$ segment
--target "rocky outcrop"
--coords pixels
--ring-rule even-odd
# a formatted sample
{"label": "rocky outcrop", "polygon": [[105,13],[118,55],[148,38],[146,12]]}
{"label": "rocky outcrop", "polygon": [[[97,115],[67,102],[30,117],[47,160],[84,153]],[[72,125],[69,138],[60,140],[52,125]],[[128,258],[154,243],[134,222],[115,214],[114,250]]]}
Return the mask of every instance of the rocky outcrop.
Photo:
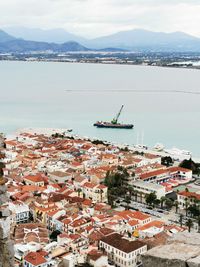
{"label": "rocky outcrop", "polygon": [[10,212],[8,206],[8,198],[6,190],[6,185],[5,185],[7,181],[4,177],[0,177],[0,267],[13,267],[14,265],[14,257],[13,242],[10,238],[10,227],[11,223],[10,216]]}
{"label": "rocky outcrop", "polygon": [[200,267],[200,234],[196,233],[192,233],[184,232],[185,233],[180,233],[170,240],[169,240],[167,244],[160,246],[154,248],[150,250],[144,255],[142,255],[142,259],[143,265],[145,267],[159,266],[160,267]]}

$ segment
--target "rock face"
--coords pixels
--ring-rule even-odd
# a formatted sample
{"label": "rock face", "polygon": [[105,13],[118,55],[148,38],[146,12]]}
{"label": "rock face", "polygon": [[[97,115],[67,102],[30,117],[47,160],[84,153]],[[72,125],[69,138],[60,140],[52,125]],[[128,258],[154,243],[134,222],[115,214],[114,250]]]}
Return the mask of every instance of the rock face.
{"label": "rock face", "polygon": [[159,266],[160,267],[200,267],[200,234],[196,233],[191,233],[183,232],[185,233],[180,233],[170,240],[169,240],[167,244],[154,248],[150,250],[144,255],[142,255],[142,259],[143,265],[145,267]]}
{"label": "rock face", "polygon": [[8,208],[8,197],[6,191],[6,187],[5,183],[8,181],[4,178],[0,176],[0,267],[13,267],[14,265],[14,256],[13,243],[11,239],[10,238],[10,227],[11,223],[10,218],[10,212]]}
{"label": "rock face", "polygon": [[0,147],[1,149],[4,145],[4,140],[5,138],[3,134],[1,132],[0,134]]}

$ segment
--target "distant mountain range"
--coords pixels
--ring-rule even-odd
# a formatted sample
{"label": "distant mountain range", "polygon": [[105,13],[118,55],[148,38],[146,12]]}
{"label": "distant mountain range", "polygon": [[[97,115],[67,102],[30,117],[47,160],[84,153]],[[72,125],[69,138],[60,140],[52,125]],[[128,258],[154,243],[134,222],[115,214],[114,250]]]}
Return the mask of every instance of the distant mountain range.
{"label": "distant mountain range", "polygon": [[66,42],[61,44],[44,42],[35,41],[31,41],[18,38],[16,38],[12,36],[1,30],[0,31],[0,51],[1,53],[14,52],[20,53],[34,51],[46,51],[48,50],[56,52],[80,51],[88,51],[89,49],[82,45],[76,42],[72,41]]}
{"label": "distant mountain range", "polygon": [[41,29],[31,29],[19,27],[11,27],[2,29],[5,31],[0,30],[0,52],[23,52],[34,51],[49,50],[61,52],[74,51],[84,51],[95,50],[108,51],[127,50],[139,52],[147,51],[158,52],[200,52],[200,38],[195,37],[181,32],[166,33],[160,32],[154,32],[141,29],[137,29],[133,30],[120,32],[110,35],[93,39],[88,39],[69,33],[62,29],[43,30]]}

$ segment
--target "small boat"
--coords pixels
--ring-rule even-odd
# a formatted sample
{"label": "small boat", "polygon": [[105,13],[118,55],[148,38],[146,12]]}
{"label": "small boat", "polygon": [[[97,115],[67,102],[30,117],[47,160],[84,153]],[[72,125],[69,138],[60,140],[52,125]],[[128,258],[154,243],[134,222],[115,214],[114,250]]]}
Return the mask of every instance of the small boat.
{"label": "small boat", "polygon": [[165,148],[163,144],[159,143],[157,143],[153,148],[154,150],[159,151],[159,152],[164,150],[164,148]]}
{"label": "small boat", "polygon": [[115,118],[110,122],[97,121],[97,122],[92,125],[95,126],[99,128],[107,128],[124,129],[131,129],[135,126],[132,124],[124,124],[118,123],[118,119],[119,119],[121,113],[124,106],[123,104],[119,112]]}

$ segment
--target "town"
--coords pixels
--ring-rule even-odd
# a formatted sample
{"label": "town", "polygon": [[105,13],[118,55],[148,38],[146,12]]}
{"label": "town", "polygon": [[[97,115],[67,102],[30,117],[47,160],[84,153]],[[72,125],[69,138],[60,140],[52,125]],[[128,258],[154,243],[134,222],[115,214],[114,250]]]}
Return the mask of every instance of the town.
{"label": "town", "polygon": [[32,62],[34,61],[49,62],[81,63],[104,64],[136,65],[149,66],[167,67],[172,68],[183,68],[200,69],[200,56],[199,52],[169,52],[143,51],[121,51],[116,49],[110,50],[106,51],[96,51],[98,50],[90,51],[83,51],[55,52],[47,50],[41,51],[36,51],[20,53],[13,52],[7,53],[0,53],[0,61],[23,61]]}
{"label": "town", "polygon": [[[173,254],[182,261],[193,262],[195,257],[200,257],[200,250],[196,248],[200,241],[199,235],[200,229],[200,193],[199,166],[190,159],[179,162],[169,157],[163,157],[154,153],[134,150],[127,147],[122,147],[98,140],[84,139],[62,131],[44,133],[31,131],[21,131],[12,138],[1,136],[0,161],[0,229],[1,237],[9,248],[7,261],[13,262],[11,266],[41,267],[56,266],[82,266],[88,267],[117,266],[121,267],[130,266],[155,266],[156,258],[160,257],[161,252],[165,251],[165,258],[169,261]],[[174,249],[176,242],[180,242],[180,248]],[[195,245],[191,240],[195,233]],[[186,258],[184,250],[191,254]],[[152,257],[154,265],[149,262]],[[161,264],[157,266],[168,266]]]}

